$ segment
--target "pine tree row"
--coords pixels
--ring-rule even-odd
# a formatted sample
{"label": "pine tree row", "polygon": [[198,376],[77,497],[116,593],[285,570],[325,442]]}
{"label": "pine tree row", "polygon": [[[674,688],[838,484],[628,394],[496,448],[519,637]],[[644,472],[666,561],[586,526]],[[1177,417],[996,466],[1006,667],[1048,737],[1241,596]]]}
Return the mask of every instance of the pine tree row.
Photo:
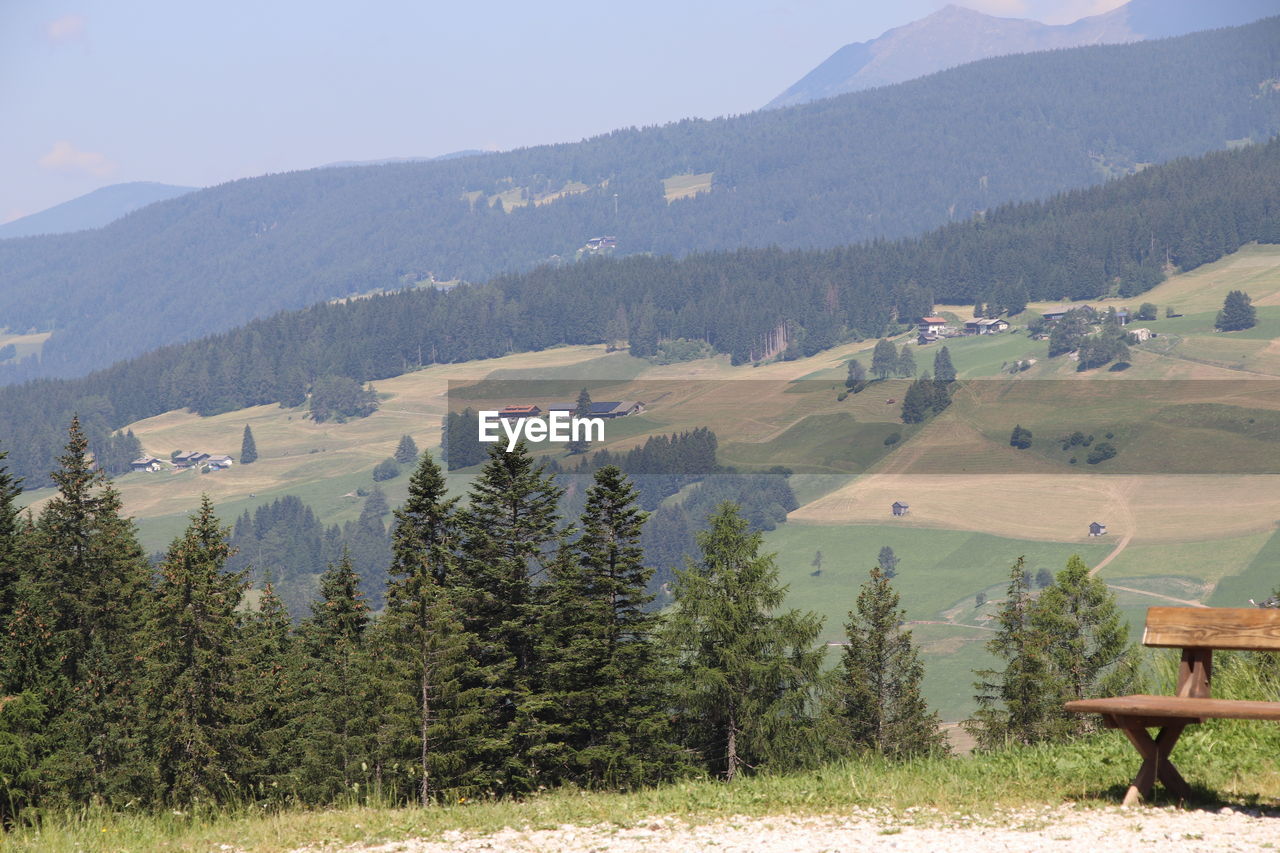
{"label": "pine tree row", "polygon": [[[428,453],[421,456],[404,506],[395,511],[386,607],[374,614],[346,553],[325,571],[309,615],[295,624],[270,584],[251,591],[248,568],[231,569],[230,535],[207,498],[153,570],[109,480],[91,465],[84,436],[75,420],[55,478],[59,491],[36,516],[17,513],[18,484],[0,467],[0,806],[8,818],[25,807],[87,804],[211,807],[230,802],[321,804],[370,798],[423,804],[525,794],[559,785],[626,790],[689,774],[708,773],[728,779],[763,768],[788,769],[860,749],[902,755],[940,747],[936,721],[918,694],[922,668],[886,580],[876,573],[858,601],[844,666],[824,676],[820,617],[782,608],[785,591],[772,556],[761,554],[762,536],[726,501],[696,536],[700,556],[676,574],[670,612],[653,612],[641,536],[646,517],[634,487],[616,465],[597,469],[577,525],[561,523],[555,479],[525,451],[492,451],[464,506],[446,494],[444,474]],[[893,673],[867,687],[868,671]]]}

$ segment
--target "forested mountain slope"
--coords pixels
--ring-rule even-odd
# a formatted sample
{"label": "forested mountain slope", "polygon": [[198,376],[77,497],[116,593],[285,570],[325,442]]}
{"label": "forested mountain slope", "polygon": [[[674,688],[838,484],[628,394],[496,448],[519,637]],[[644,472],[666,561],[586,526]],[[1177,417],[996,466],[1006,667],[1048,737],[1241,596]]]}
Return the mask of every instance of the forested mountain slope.
{"label": "forested mountain slope", "polygon": [[315,379],[336,374],[361,381],[390,377],[428,363],[457,362],[565,344],[597,343],[629,336],[632,355],[651,356],[660,338],[701,338],[740,363],[770,356],[815,353],[849,337],[872,337],[932,310],[934,302],[1006,304],[1033,299],[1091,298],[1106,294],[1137,295],[1161,280],[1165,265],[1193,269],[1252,241],[1280,243],[1280,145],[1277,141],[1170,163],[1092,189],[1069,192],[1044,202],[1005,206],[976,221],[949,226],[918,238],[825,250],[744,249],[677,259],[646,256],[542,268],[447,290],[415,290],[284,313],[217,336],[159,350],[76,380],[40,380],[0,389],[0,436],[14,470],[36,486],[52,468],[65,423],[78,411],[94,446],[101,447],[109,431],[146,417],[184,407],[208,415],[271,402],[300,405]]}
{"label": "forested mountain slope", "polygon": [[[39,363],[13,366],[0,379],[76,374],[162,345],[229,328],[275,311],[338,296],[435,278],[478,280],[558,256],[568,260],[592,236],[617,235],[618,252],[676,255],[743,246],[811,248],[914,234],[1000,205],[1095,183],[1142,165],[1221,148],[1233,140],[1263,140],[1280,129],[1280,18],[1247,26],[1164,41],[992,59],[896,86],[797,107],[711,121],[691,120],[657,128],[621,130],[589,141],[436,162],[317,170],[242,180],[148,207],[96,232],[0,242],[0,325],[16,329],[57,327]],[[710,174],[710,191],[668,203],[662,180],[679,174]]]}

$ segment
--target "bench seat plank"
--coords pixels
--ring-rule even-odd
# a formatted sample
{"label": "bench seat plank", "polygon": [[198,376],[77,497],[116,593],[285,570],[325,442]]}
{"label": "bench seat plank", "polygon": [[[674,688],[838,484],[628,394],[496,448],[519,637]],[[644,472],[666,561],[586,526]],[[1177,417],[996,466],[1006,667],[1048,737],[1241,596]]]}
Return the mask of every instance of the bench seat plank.
{"label": "bench seat plank", "polygon": [[1151,647],[1204,648],[1266,651],[1280,651],[1280,618],[1275,610],[1260,608],[1217,608],[1153,607],[1148,610],[1143,643]]}
{"label": "bench seat plank", "polygon": [[1132,695],[1119,697],[1069,701],[1065,705],[1067,710],[1077,713],[1097,713],[1106,715],[1154,718],[1205,718],[1250,719],[1280,721],[1280,703],[1259,701],[1143,695]]}

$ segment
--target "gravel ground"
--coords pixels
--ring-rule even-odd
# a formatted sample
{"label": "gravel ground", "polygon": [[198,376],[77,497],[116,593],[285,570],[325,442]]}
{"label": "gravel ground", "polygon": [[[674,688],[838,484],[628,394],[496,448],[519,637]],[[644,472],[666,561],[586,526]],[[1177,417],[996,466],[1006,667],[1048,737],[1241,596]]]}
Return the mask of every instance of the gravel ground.
{"label": "gravel ground", "polygon": [[608,825],[535,830],[507,828],[493,834],[469,836],[455,830],[434,839],[420,839],[344,848],[365,853],[468,853],[483,851],[594,853],[601,851],[628,853],[713,850],[722,853],[780,853],[784,851],[986,851],[1178,851],[1255,851],[1280,849],[1280,816],[1226,809],[1212,811],[1142,808],[1132,810],[1061,808],[1011,810],[978,817],[960,817],[919,810],[894,814],[865,810],[840,815],[744,817],[702,824],[687,824],[672,818],[657,818],[629,829]]}

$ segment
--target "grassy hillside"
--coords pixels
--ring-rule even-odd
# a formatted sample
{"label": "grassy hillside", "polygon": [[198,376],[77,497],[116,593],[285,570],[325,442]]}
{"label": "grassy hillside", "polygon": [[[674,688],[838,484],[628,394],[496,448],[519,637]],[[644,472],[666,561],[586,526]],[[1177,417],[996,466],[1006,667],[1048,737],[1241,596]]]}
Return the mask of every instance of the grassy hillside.
{"label": "grassy hillside", "polygon": [[[237,455],[242,428],[252,426],[261,458],[255,463],[212,474],[129,474],[116,481],[149,549],[158,550],[180,531],[202,491],[212,495],[224,520],[289,493],[303,498],[325,524],[355,519],[362,504],[355,491],[372,486],[372,467],[392,453],[401,434],[438,453],[441,419],[450,406],[569,400],[587,383],[595,399],[642,399],[650,405],[644,414],[608,424],[605,446],[623,450],[653,435],[710,425],[720,437],[719,461],[747,470],[787,466],[800,507],[765,539],[790,587],[789,605],[818,611],[827,619],[823,642],[838,643],[859,585],[885,544],[902,559],[896,584],[929,666],[925,691],[948,720],[971,711],[971,669],[983,665],[993,603],[1002,595],[1009,565],[1022,554],[1031,569],[1059,569],[1077,552],[1114,587],[1135,631],[1147,605],[1204,601],[1231,605],[1268,594],[1280,581],[1274,569],[1280,514],[1280,475],[1273,473],[1280,458],[1280,383],[1218,364],[1189,360],[1183,348],[1245,342],[1271,347],[1270,340],[1212,331],[1213,314],[1228,289],[1244,288],[1255,297],[1264,330],[1278,318],[1280,295],[1280,247],[1251,247],[1222,261],[1160,285],[1149,300],[1189,306],[1182,317],[1145,324],[1167,332],[1135,349],[1131,370],[1077,372],[1066,355],[1049,360],[1045,342],[1031,340],[1024,331],[947,341],[963,381],[950,409],[922,427],[901,425],[898,410],[907,382],[893,379],[839,401],[848,358],[869,362],[872,342],[851,343],[806,359],[733,367],[725,356],[662,366],[597,346],[565,347],[483,361],[435,366],[376,383],[382,406],[370,418],[317,425],[300,409],[262,406],[211,417],[173,411],[131,425],[147,452],[162,457],[180,449]],[[1098,466],[1085,463],[1080,447],[1064,452],[1055,440],[1077,429],[1115,443],[1120,453]],[[1014,422],[1033,429],[1033,448],[1020,452],[1007,444]],[[1002,364],[1031,356],[1038,364],[1014,378],[1002,373]],[[407,476],[381,483],[392,504],[404,498]],[[462,494],[476,469],[451,473],[451,490]],[[917,347],[914,354],[921,369],[929,369],[936,347]],[[893,519],[888,506],[897,499],[911,504],[910,515]],[[1109,525],[1106,537],[1090,538],[1086,526],[1095,519]],[[1207,378],[1196,382],[1130,382],[1132,373],[1151,379]],[[27,493],[37,505],[49,491]]]}

